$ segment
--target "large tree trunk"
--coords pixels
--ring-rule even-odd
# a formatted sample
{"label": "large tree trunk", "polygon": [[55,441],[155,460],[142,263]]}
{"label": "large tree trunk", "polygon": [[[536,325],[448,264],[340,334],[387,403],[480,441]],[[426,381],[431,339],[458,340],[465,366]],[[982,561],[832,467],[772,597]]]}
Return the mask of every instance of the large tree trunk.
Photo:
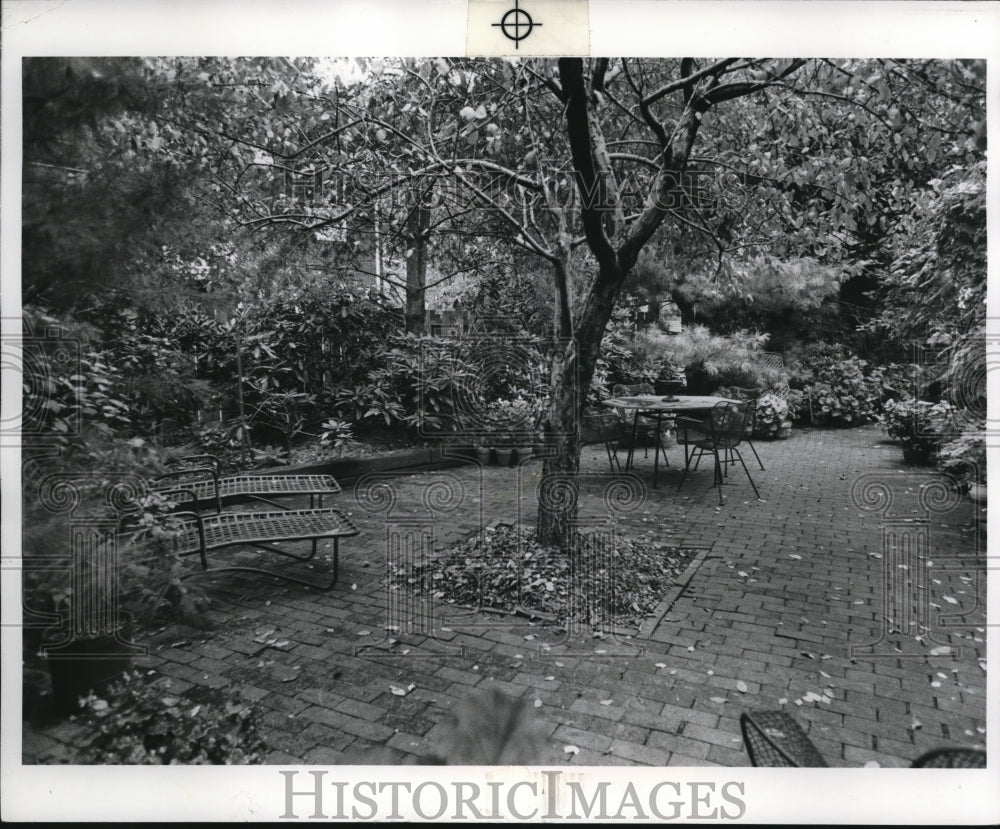
{"label": "large tree trunk", "polygon": [[[573,335],[553,358],[552,373],[552,393],[546,438],[548,453],[544,462],[538,505],[537,532],[540,543],[558,547],[566,552],[572,550],[578,503],[578,476],[582,444],[583,418],[587,394],[592,381],[604,334],[613,309],[616,290],[591,291],[581,312]],[[614,286],[624,281],[624,273],[606,275]],[[557,274],[557,281],[566,277],[565,267]]]}
{"label": "large tree trunk", "polygon": [[558,547],[565,551],[570,549],[577,512],[578,478],[581,445],[580,414],[582,407],[579,399],[581,394],[577,380],[579,364],[576,341],[569,341],[561,352],[554,355],[552,368],[553,384],[545,440],[547,452],[543,465],[543,474],[538,496],[537,534],[540,543]]}
{"label": "large tree trunk", "polygon": [[420,195],[407,218],[406,231],[407,252],[406,259],[406,302],[404,314],[406,332],[419,335],[426,333],[425,328],[426,305],[425,300],[427,257],[427,239],[431,216],[430,209],[425,205],[424,198]]}

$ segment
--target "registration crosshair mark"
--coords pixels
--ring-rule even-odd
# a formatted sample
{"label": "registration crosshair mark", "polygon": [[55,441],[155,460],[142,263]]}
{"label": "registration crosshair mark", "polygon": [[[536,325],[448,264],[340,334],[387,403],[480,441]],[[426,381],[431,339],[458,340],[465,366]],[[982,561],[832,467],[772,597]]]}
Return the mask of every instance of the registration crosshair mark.
{"label": "registration crosshair mark", "polygon": [[[499,22],[491,24],[495,27],[499,27],[504,35],[515,42],[515,49],[519,49],[519,42],[529,36],[533,28],[542,26],[542,23],[534,22],[528,12],[519,8],[519,0],[515,0],[515,7],[507,11]],[[521,28],[526,29],[522,35]]]}

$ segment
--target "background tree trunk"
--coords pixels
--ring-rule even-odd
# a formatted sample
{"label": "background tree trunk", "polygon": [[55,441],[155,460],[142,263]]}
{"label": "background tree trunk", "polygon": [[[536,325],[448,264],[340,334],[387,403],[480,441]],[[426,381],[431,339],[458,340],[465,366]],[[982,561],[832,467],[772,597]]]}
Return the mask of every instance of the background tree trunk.
{"label": "background tree trunk", "polygon": [[427,240],[431,217],[430,209],[426,206],[422,195],[419,195],[407,219],[406,228],[406,284],[405,329],[407,333],[420,335],[426,333],[425,326],[426,307],[425,298],[427,259]]}

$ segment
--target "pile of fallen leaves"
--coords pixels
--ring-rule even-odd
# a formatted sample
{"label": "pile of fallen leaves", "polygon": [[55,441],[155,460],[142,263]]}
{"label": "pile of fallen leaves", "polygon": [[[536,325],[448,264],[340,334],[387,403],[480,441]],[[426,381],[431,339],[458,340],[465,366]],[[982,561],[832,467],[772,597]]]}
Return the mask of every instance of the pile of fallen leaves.
{"label": "pile of fallen leaves", "polygon": [[475,536],[424,561],[408,566],[398,565],[391,570],[390,581],[392,588],[431,593],[440,602],[475,608],[534,614],[561,622],[583,622],[589,624],[637,625],[653,612],[692,557],[692,552],[657,542],[643,542],[607,535],[579,535],[572,554],[539,544],[531,527],[502,526],[485,529]]}

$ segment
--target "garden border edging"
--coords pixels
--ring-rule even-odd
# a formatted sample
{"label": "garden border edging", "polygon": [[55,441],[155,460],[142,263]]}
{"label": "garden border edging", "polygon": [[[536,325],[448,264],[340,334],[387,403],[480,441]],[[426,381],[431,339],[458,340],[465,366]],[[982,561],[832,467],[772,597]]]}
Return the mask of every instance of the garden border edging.
{"label": "garden border edging", "polygon": [[475,463],[475,459],[458,452],[445,454],[441,451],[441,447],[431,447],[390,454],[335,459],[317,463],[291,467],[269,467],[258,471],[264,474],[330,474],[342,485],[352,483],[367,474],[374,472],[395,472],[402,475],[455,467]]}

